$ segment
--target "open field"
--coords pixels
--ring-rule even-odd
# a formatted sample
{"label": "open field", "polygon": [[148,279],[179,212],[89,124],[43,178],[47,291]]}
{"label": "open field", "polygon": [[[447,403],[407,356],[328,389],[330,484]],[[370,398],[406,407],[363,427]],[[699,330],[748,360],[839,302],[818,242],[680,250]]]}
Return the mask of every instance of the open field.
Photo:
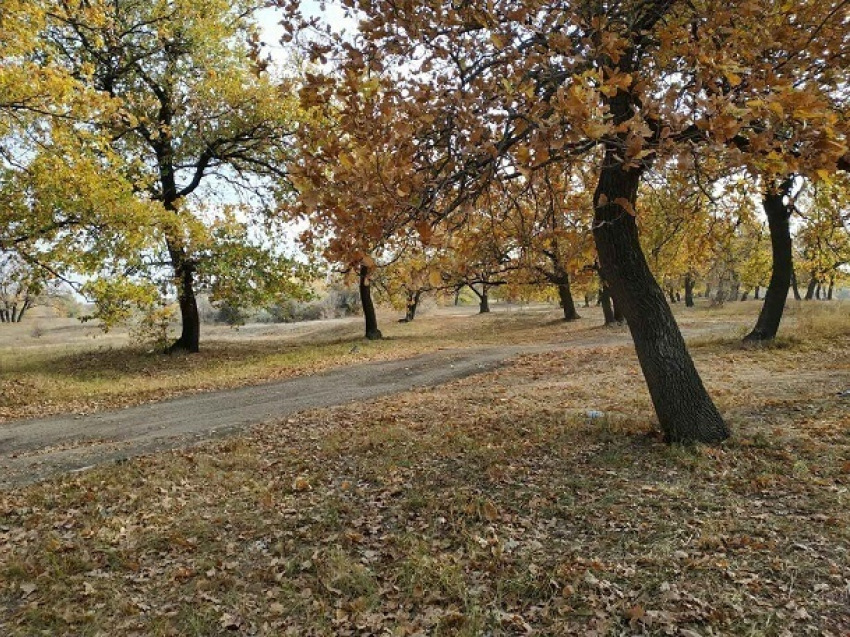
{"label": "open field", "polygon": [[[386,323],[387,343],[360,343],[358,322],[308,337],[317,343],[313,358],[279,335],[258,343],[214,341],[201,356],[181,362],[193,371],[178,391],[193,389],[189,379],[212,377],[224,385],[260,379],[261,370],[295,374],[364,358],[394,357],[465,344],[563,342],[600,335],[598,346],[525,355],[506,367],[424,391],[404,393],[354,405],[308,411],[228,439],[122,462],[0,494],[0,635],[608,635],[847,635],[850,631],[850,326],[847,306],[792,307],[783,340],[768,348],[743,348],[737,341],[758,310],[757,304],[733,304],[719,310],[679,311],[680,321],[694,334],[690,346],[706,383],[736,435],[718,448],[668,448],[654,434],[650,404],[631,347],[622,343],[622,331],[596,328],[597,316],[565,326],[553,310],[499,313],[488,317],[437,315],[409,326]],[[164,386],[181,375],[177,358],[122,354],[117,350],[54,354],[47,348],[4,365],[4,384],[16,374],[35,383],[49,367],[60,384],[85,383],[84,361],[101,385],[133,385],[151,377]],[[128,389],[114,404],[152,397]],[[289,352],[294,365],[286,370],[279,356]]]}
{"label": "open field", "polygon": [[[566,342],[574,333],[604,335],[599,308],[581,309],[585,320],[568,324],[558,320],[558,311],[541,305],[531,308],[499,307],[491,315],[477,316],[473,307],[437,308],[410,324],[397,324],[397,314],[385,313],[381,318],[381,327],[387,339],[373,343],[362,339],[362,318],[354,318],[294,324],[254,324],[235,329],[222,326],[204,326],[201,354],[162,356],[131,345],[126,331],[117,330],[104,335],[96,326],[71,319],[37,319],[17,325],[3,324],[0,329],[0,420],[64,413],[86,414],[105,409],[144,403],[197,391],[208,391],[297,376],[352,363],[402,358],[446,348],[517,343]],[[729,339],[744,333],[758,310],[758,303],[739,303],[721,309],[679,310],[680,325]],[[786,333],[795,333],[795,308],[791,309]]]}
{"label": "open field", "polygon": [[[583,310],[588,319],[567,325],[558,320],[558,312],[550,307],[538,306],[524,311],[515,307],[499,308],[490,315],[477,316],[473,307],[439,308],[409,324],[397,324],[397,315],[388,313],[381,317],[385,340],[371,343],[362,338],[362,318],[339,319],[293,324],[253,324],[234,329],[222,326],[205,326],[201,354],[163,356],[131,345],[125,331],[103,334],[95,326],[70,319],[39,319],[29,324],[0,325],[0,422],[12,418],[41,416],[57,413],[84,413],[158,400],[195,391],[206,391],[301,375],[352,363],[407,357],[440,349],[509,343],[561,342],[575,332],[599,331],[600,313],[597,307]],[[706,316],[704,311],[699,318],[700,325],[712,325],[727,334],[750,320],[750,316]],[[684,319],[684,326],[694,323],[692,318]]]}

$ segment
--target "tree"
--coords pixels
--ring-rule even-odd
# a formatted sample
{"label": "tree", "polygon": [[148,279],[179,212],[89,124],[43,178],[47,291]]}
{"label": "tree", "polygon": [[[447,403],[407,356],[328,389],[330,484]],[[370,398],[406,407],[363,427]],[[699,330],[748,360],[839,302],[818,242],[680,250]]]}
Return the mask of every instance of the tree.
{"label": "tree", "polygon": [[513,205],[517,218],[515,231],[522,249],[522,261],[532,283],[545,282],[556,287],[565,322],[580,319],[575,306],[571,285],[571,280],[588,278],[587,266],[595,257],[592,246],[590,230],[591,204],[586,187],[586,180],[593,177],[578,169],[564,171],[554,167],[529,174],[519,181],[517,195],[506,191],[505,198]]}
{"label": "tree", "polygon": [[816,290],[823,287],[826,297],[830,298],[836,279],[850,262],[850,231],[848,231],[847,212],[850,202],[848,187],[850,183],[846,175],[840,175],[833,179],[809,184],[799,199],[801,203],[799,211],[803,221],[798,233],[800,244],[804,258],[803,267],[811,274],[806,299],[817,297]]}
{"label": "tree", "polygon": [[[362,12],[360,45],[349,63],[381,72],[395,67],[394,86],[407,96],[407,113],[419,123],[415,174],[424,175],[427,188],[417,189],[416,206],[427,215],[446,216],[473,205],[494,179],[514,179],[516,165],[527,171],[585,156],[594,158],[599,172],[594,194],[594,234],[602,274],[627,320],[662,431],[668,440],[716,442],[730,433],[702,384],[664,297],[641,251],[636,222],[639,185],[653,164],[673,157],[685,161],[695,147],[733,149],[754,174],[779,175],[833,170],[846,149],[839,123],[842,73],[830,70],[848,54],[839,2],[783,5],[757,0],[735,7],[718,2],[696,5],[663,0],[561,4],[543,1],[522,2],[462,3],[437,1],[417,3],[349,1],[345,4]],[[325,45],[316,53],[323,57],[331,50]]]}
{"label": "tree", "polygon": [[744,341],[754,342],[773,340],[778,330],[789,290],[793,270],[792,259],[792,245],[789,226],[792,208],[790,197],[794,179],[787,178],[777,181],[766,183],[763,205],[768,221],[770,231],[772,262],[771,277],[759,317],[753,330],[745,336]]}
{"label": "tree", "polygon": [[[263,70],[263,61],[258,57],[255,30],[250,15],[263,3],[247,0],[236,2],[187,0],[144,2],[137,0],[64,0],[51,7],[46,54],[60,62],[104,97],[121,103],[111,118],[92,121],[91,125],[109,135],[111,148],[123,161],[118,168],[141,197],[162,209],[145,229],[164,247],[162,258],[147,259],[170,268],[182,320],[182,333],[171,349],[199,351],[200,325],[195,289],[201,265],[197,247],[209,243],[211,229],[202,213],[211,194],[200,189],[204,184],[246,195],[263,210],[273,210],[274,200],[286,195],[285,162],[289,158],[292,112],[287,83],[277,84]],[[270,193],[257,201],[258,193]]]}

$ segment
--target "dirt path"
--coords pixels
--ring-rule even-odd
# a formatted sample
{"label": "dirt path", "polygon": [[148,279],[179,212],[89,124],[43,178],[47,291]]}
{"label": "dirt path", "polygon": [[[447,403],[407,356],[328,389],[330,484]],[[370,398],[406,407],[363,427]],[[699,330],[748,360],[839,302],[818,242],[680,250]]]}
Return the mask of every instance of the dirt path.
{"label": "dirt path", "polygon": [[[629,345],[631,339],[625,330],[586,333],[570,342],[501,346],[459,350],[445,350],[409,359],[349,366],[310,376],[216,392],[194,394],[162,402],[83,416],[66,415],[40,419],[11,421],[0,425],[0,489],[39,480],[58,473],[84,470],[98,464],[123,460],[140,454],[192,445],[203,439],[230,434],[264,422],[281,419],[303,410],[333,406],[441,384],[468,376],[493,370],[516,356],[566,349]],[[704,336],[715,328],[685,329],[688,336]]]}

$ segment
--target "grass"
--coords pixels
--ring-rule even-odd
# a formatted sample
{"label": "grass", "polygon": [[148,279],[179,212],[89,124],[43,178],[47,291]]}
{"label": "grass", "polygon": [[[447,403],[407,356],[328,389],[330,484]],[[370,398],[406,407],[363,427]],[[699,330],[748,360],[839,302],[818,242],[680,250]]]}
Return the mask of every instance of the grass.
{"label": "grass", "polygon": [[[0,409],[0,420],[60,413],[88,413],[103,409],[133,405],[196,391],[221,389],[317,372],[331,367],[369,361],[408,357],[442,348],[467,347],[498,344],[504,339],[517,343],[544,342],[564,337],[576,330],[589,329],[590,324],[570,325],[554,320],[555,311],[515,311],[487,316],[441,314],[422,317],[413,323],[401,325],[386,320],[384,341],[363,340],[359,320],[325,326],[311,323],[292,333],[268,327],[269,336],[253,330],[224,332],[219,329],[203,343],[200,355],[162,355],[129,345],[108,334],[103,347],[90,326],[63,325],[57,332],[74,343],[68,346],[56,338],[28,337],[26,331],[10,335],[5,346],[0,343],[0,391],[4,397]],[[75,332],[86,333],[86,337],[73,336]]]}
{"label": "grass", "polygon": [[[832,317],[812,316],[808,328],[783,347],[747,349],[728,336],[698,343],[692,348],[700,372],[736,434],[727,444],[710,448],[669,447],[661,443],[652,424],[650,405],[630,347],[606,346],[521,357],[512,366],[430,390],[308,413],[195,448],[144,457],[0,494],[0,633],[11,637],[41,635],[522,635],[847,635],[850,631],[850,406],[839,392],[850,388],[850,329],[838,329]],[[432,346],[536,338],[553,327],[550,316],[529,313],[460,324],[457,333],[437,343],[426,321],[419,334],[389,342],[387,352],[415,351],[420,337]],[[588,409],[603,411],[603,418],[587,418]]]}

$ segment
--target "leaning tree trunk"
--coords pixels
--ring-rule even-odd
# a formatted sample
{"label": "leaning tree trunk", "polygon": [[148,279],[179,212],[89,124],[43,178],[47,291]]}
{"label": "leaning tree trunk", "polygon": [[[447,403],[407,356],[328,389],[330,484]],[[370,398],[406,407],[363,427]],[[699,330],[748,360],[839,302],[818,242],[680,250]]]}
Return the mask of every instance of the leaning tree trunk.
{"label": "leaning tree trunk", "polygon": [[[618,202],[624,202],[633,209],[635,205],[642,170],[625,168],[619,158],[624,140],[616,139],[608,142],[594,197],[594,235],[603,275],[626,319],[634,341],[636,351],[661,428],[667,441],[681,443],[698,442],[713,443],[726,439],[730,432],[707,392],[695,367],[663,292],[651,272],[641,248],[634,216]],[[631,99],[621,91],[611,101],[612,112],[623,118],[632,115],[631,104],[617,103]]]}
{"label": "leaning tree trunk", "polygon": [[18,323],[22,322],[22,320],[27,311],[32,307],[32,303],[29,301],[25,301],[22,306],[18,314],[17,319]]}
{"label": "leaning tree trunk", "polygon": [[365,337],[370,340],[378,340],[382,339],[382,333],[378,328],[376,311],[371,294],[371,287],[369,277],[369,269],[365,264],[361,264],[359,270],[359,293],[365,321]]}
{"label": "leaning tree trunk", "polygon": [[693,278],[690,272],[686,274],[684,282],[685,292],[685,303],[686,307],[694,307],[694,291],[695,283]]}
{"label": "leaning tree trunk", "polygon": [[764,298],[762,308],[754,328],[743,340],[751,342],[768,341],[775,338],[781,321],[792,278],[792,242],[790,230],[791,205],[785,201],[794,182],[790,179],[786,179],[775,188],[770,189],[765,195],[763,205],[768,221],[771,241],[772,261],[772,274]]}
{"label": "leaning tree trunk", "polygon": [[184,249],[169,242],[169,252],[175,276],[175,281],[178,294],[178,303],[181,315],[182,328],[180,337],[170,346],[169,351],[173,352],[180,351],[192,353],[199,353],[200,329],[200,315],[194,290],[194,266],[187,257]]}
{"label": "leaning tree trunk", "polygon": [[792,260],[791,275],[791,284],[794,298],[797,302],[802,300],[799,290],[797,278],[795,269],[793,266],[793,262]]}
{"label": "leaning tree trunk", "polygon": [[805,299],[807,301],[813,300],[815,291],[817,286],[817,280],[814,272],[812,272],[810,280],[808,284]]}
{"label": "leaning tree trunk", "polygon": [[557,288],[560,302],[564,316],[564,321],[573,321],[581,318],[576,309],[570,286],[568,275],[564,274],[557,284]]}

